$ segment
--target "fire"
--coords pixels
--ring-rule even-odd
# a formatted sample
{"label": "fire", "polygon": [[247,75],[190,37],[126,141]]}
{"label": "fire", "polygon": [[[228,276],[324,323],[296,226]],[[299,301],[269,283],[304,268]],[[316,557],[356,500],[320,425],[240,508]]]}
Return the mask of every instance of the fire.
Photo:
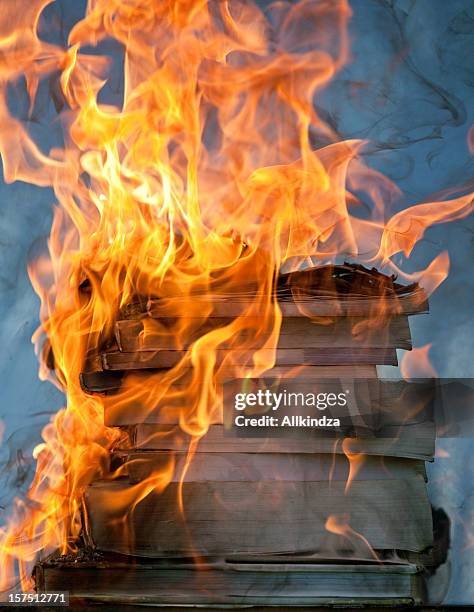
{"label": "fire", "polygon": [[330,515],[327,520],[325,526],[328,532],[339,536],[343,537],[356,553],[366,556],[375,560],[376,562],[380,560],[377,554],[373,549],[367,539],[356,531],[350,526],[350,515]]}
{"label": "fire", "polygon": [[429,358],[429,352],[432,345],[428,344],[422,347],[414,348],[411,351],[404,354],[400,367],[402,377],[408,380],[412,378],[437,378],[438,374],[432,365]]}
{"label": "fire", "polygon": [[[315,111],[313,100],[348,60],[347,24],[351,13],[347,0],[276,3],[265,12],[249,2],[192,0],[89,0],[85,15],[72,28],[65,47],[45,41],[44,15],[54,0],[3,1],[0,22],[0,148],[6,182],[21,181],[53,189],[56,200],[47,256],[32,262],[28,273],[41,300],[41,327],[33,338],[41,361],[40,377],[49,379],[66,393],[66,405],[45,428],[36,451],[37,472],[25,501],[17,500],[14,513],[0,536],[0,586],[9,589],[17,571],[26,590],[36,556],[58,548],[63,552],[74,550],[82,525],[81,497],[91,479],[109,473],[109,452],[122,435],[104,425],[104,409],[112,402],[117,410],[132,404],[151,409],[160,401],[184,431],[199,437],[222,416],[218,383],[224,372],[243,373],[230,357],[216,361],[217,348],[233,346],[245,355],[247,372],[258,376],[273,365],[267,349],[275,346],[282,317],[272,291],[281,265],[294,269],[308,262],[329,262],[345,252],[367,263],[396,267],[391,256],[403,252],[407,257],[429,226],[467,215],[472,209],[472,194],[442,202],[418,204],[393,216],[384,208],[383,193],[397,191],[389,180],[364,167],[360,158],[363,141],[342,141]],[[79,375],[88,359],[111,335],[120,309],[135,301],[161,296],[165,315],[174,321],[165,332],[179,344],[191,336],[197,336],[182,362],[165,374],[150,374],[146,385],[129,375],[120,393],[112,398],[87,395],[80,387]],[[21,120],[10,104],[12,91],[21,91],[33,112],[38,94],[49,83],[63,131],[64,143],[45,153],[34,139],[28,117]],[[210,306],[193,299],[194,294],[231,293],[245,285],[257,295],[245,312],[220,328],[196,334],[196,321],[207,318]],[[173,470],[168,466],[131,490],[131,497],[112,501],[124,515],[152,490],[165,488]],[[444,253],[423,270],[412,275],[432,291],[447,275],[448,259]],[[120,66],[123,52],[123,98],[120,105],[107,102],[107,85],[112,69]],[[373,217],[366,221],[357,216],[358,201],[347,185],[362,185],[373,199]],[[113,39],[122,50],[106,55],[102,44]]]}

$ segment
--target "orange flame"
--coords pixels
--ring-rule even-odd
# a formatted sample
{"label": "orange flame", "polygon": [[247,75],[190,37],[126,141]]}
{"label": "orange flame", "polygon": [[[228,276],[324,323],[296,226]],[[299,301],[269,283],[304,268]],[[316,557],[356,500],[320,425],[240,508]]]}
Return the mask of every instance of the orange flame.
{"label": "orange flame", "polygon": [[380,560],[376,552],[365,537],[352,528],[349,523],[349,515],[330,515],[326,521],[325,527],[328,532],[341,536],[348,540],[353,547],[355,551],[362,552],[362,554],[367,554],[375,560],[378,561]]}
{"label": "orange flame", "polygon": [[[159,403],[184,431],[200,437],[222,415],[218,383],[224,372],[242,373],[230,354],[218,363],[216,349],[234,345],[245,357],[247,370],[257,376],[273,365],[272,353],[282,316],[273,296],[275,278],[283,264],[295,268],[308,261],[327,262],[346,252],[366,262],[394,265],[390,258],[401,251],[408,256],[429,226],[464,216],[472,209],[472,195],[442,202],[420,204],[391,217],[384,207],[384,194],[398,192],[389,180],[364,167],[359,157],[363,141],[341,141],[315,110],[313,100],[347,60],[349,7],[347,0],[277,3],[265,13],[249,2],[193,0],[89,0],[86,14],[71,30],[66,49],[43,40],[40,33],[43,10],[54,0],[3,1],[0,22],[0,144],[5,180],[52,187],[57,199],[49,243],[49,256],[39,258],[29,266],[32,283],[41,300],[41,327],[33,338],[43,361],[39,376],[53,380],[66,394],[67,404],[42,431],[43,443],[36,449],[37,472],[25,501],[17,500],[12,518],[0,535],[0,588],[6,589],[14,579],[16,562],[23,589],[28,589],[31,567],[40,552],[73,550],[82,525],[81,498],[92,479],[109,475],[109,451],[123,434],[104,425],[104,410],[143,406],[149,411]],[[78,378],[88,360],[111,336],[120,309],[134,301],[167,296],[177,299],[162,302],[165,315],[172,321],[166,333],[184,347],[186,338],[197,337],[181,362],[168,372],[149,376],[146,383],[131,375],[113,399],[85,394]],[[45,153],[8,105],[11,86],[24,87],[33,110],[37,91],[46,78],[56,85],[65,145]],[[195,293],[231,293],[243,286],[258,290],[254,301],[242,315],[216,329],[197,335],[196,320],[208,318],[210,306],[194,301]],[[89,51],[109,38],[119,42],[124,52],[124,93],[120,108],[101,101],[113,58]],[[133,507],[154,488],[165,488],[173,470],[167,469],[131,489],[129,497],[112,502],[121,512]],[[414,276],[432,289],[447,275],[448,259],[443,254]],[[362,185],[373,200],[373,218],[365,221],[353,214],[358,204],[347,185]],[[54,357],[54,377],[48,367],[48,353]]]}
{"label": "orange flame", "polygon": [[407,380],[415,378],[437,378],[438,374],[432,365],[429,358],[429,352],[431,348],[431,343],[424,346],[412,349],[410,352],[404,352],[400,366],[400,371],[403,378]]}
{"label": "orange flame", "polygon": [[366,456],[364,453],[350,451],[350,446],[349,439],[347,438],[342,441],[342,449],[349,463],[349,472],[346,483],[345,490],[346,495],[358,473],[361,469],[363,467]]}

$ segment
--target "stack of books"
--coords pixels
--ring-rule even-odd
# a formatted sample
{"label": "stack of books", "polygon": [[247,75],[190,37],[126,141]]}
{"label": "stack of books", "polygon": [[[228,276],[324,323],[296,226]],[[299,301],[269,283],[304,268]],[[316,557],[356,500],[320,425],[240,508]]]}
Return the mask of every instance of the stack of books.
{"label": "stack of books", "polygon": [[[397,349],[411,350],[408,316],[428,311],[426,295],[418,285],[402,286],[389,276],[355,265],[317,267],[280,276],[274,294],[284,317],[277,340],[270,334],[259,350],[259,360],[275,363],[257,382],[278,381],[278,389],[309,391],[323,380],[365,389],[364,402],[353,405],[340,428],[311,429],[298,436],[258,430],[248,437],[236,431],[225,412],[215,410],[207,420],[184,420],[186,388],[193,381],[193,344],[208,333],[224,328],[237,318],[242,324],[236,336],[220,343],[214,354],[217,386],[231,379],[231,389],[239,388],[246,371],[252,372],[252,330],[259,330],[255,288],[250,286],[234,293],[192,295],[190,310],[195,320],[187,337],[170,333],[179,317],[185,326],[187,308],[173,295],[139,302],[122,309],[112,337],[89,356],[80,380],[86,393],[103,393],[106,426],[123,428],[127,440],[112,451],[113,478],[93,482],[85,493],[82,550],[75,556],[52,556],[35,567],[38,590],[69,590],[71,596],[98,601],[187,605],[314,605],[413,604],[423,601],[423,572],[430,564],[433,542],[432,513],[427,494],[425,464],[434,455],[435,427],[429,409],[429,385],[378,379],[377,365],[397,365]],[[158,390],[156,394],[137,395],[137,403],[119,401],[131,380]],[[226,395],[217,388],[216,395],[226,401]],[[168,391],[160,396],[160,383]]]}

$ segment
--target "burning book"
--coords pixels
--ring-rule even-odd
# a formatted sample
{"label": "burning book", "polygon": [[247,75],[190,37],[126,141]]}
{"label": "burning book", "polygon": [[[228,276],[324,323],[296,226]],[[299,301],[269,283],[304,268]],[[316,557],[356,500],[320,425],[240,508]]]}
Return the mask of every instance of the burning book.
{"label": "burning book", "polygon": [[284,558],[265,563],[226,561],[201,566],[177,561],[168,563],[139,561],[125,557],[93,556],[89,559],[53,558],[40,563],[35,569],[37,583],[40,591],[56,592],[67,582],[75,596],[75,600],[84,602],[97,599],[109,604],[147,605],[165,601],[174,606],[187,606],[212,604],[226,607],[256,605],[285,606],[311,606],[315,604],[349,608],[362,602],[374,602],[378,605],[401,606],[421,603],[425,596],[417,565],[386,563],[382,565],[378,563],[340,564],[334,562],[313,564],[305,558],[288,563]]}
{"label": "burning book", "polygon": [[[127,377],[166,377],[174,370],[156,366],[154,359],[164,351],[189,351],[202,335],[232,324],[232,315],[224,316],[222,296],[206,296],[206,302],[217,306],[219,317],[195,318],[196,335],[177,349],[167,327],[177,321],[160,317],[156,299],[124,309],[128,316],[115,323],[113,336],[98,349],[101,356],[118,352],[124,356],[116,387],[86,388],[92,374],[97,386],[106,368],[82,373],[82,384],[88,393],[105,393],[105,420],[110,427],[122,427],[128,437],[111,452],[112,477],[93,481],[84,496],[85,527],[81,535],[85,548],[105,555],[100,565],[101,586],[91,586],[90,561],[71,566],[69,560],[51,559],[36,568],[40,589],[67,581],[76,597],[102,598],[108,581],[127,573],[126,601],[137,601],[142,576],[168,581],[164,589],[154,582],[142,601],[179,602],[289,603],[363,602],[368,596],[362,584],[367,580],[372,599],[402,602],[420,601],[424,583],[419,568],[430,564],[429,551],[433,544],[431,507],[427,497],[425,464],[434,454],[434,424],[426,405],[426,387],[378,380],[376,369],[386,351],[412,347],[406,314],[427,311],[426,296],[416,284],[407,290],[383,275],[349,264],[288,274],[277,284],[276,297],[287,305],[281,326],[282,332],[273,350],[317,347],[334,361],[314,364],[311,358],[286,365],[277,361],[271,376],[277,376],[286,389],[314,389],[321,380],[357,379],[367,391],[369,413],[359,409],[349,415],[352,435],[330,429],[299,438],[266,437],[263,429],[254,437],[229,436],[222,415],[196,440],[180,428],[181,392],[187,389],[192,366],[176,384],[177,401],[173,407],[173,389],[153,404],[121,403],[121,389],[129,384]],[[195,573],[179,596],[170,585]],[[143,487],[149,493],[130,509],[128,502]],[[201,582],[199,566],[188,566],[197,555],[205,570]],[[358,302],[358,311],[350,316],[344,304]],[[391,308],[380,313],[380,298],[386,298]],[[337,595],[330,595],[332,579],[340,585]],[[236,347],[222,347],[223,361]],[[300,579],[307,585],[307,594],[297,590]],[[324,277],[332,278],[333,288],[319,281]],[[325,315],[314,315],[323,300]],[[252,302],[252,293],[242,291],[245,300]],[[299,311],[302,302],[312,317]],[[172,297],[166,300],[167,308],[174,309]],[[87,364],[100,363],[89,354]],[[232,304],[244,299],[236,292]],[[277,287],[292,287],[289,295]],[[376,351],[368,359],[367,345]],[[161,487],[157,475],[167,475]],[[236,362],[236,373],[246,363]],[[187,566],[175,562],[187,558]],[[111,586],[106,597],[115,596]]]}

